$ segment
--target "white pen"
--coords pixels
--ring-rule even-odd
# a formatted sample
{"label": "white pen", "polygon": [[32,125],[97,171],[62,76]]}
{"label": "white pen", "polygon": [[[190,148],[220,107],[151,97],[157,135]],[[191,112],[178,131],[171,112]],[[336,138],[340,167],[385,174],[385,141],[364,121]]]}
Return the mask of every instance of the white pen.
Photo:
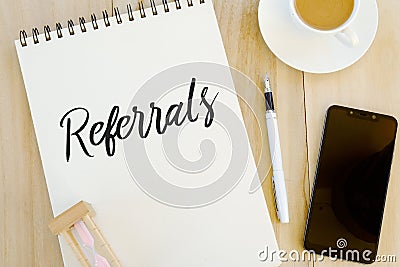
{"label": "white pen", "polygon": [[264,81],[264,91],[266,103],[266,122],[268,133],[268,137],[272,162],[273,175],[272,180],[277,213],[279,219],[281,223],[289,223],[289,215],[287,195],[284,177],[284,172],[282,166],[282,160],[278,127],[276,113],[274,109],[273,97],[269,79],[268,74],[267,74]]}

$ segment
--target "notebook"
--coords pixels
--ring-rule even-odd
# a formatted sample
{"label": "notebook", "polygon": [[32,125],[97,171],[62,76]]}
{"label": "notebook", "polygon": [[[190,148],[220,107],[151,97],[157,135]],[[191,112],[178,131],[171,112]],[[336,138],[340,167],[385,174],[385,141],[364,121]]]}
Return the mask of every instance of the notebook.
{"label": "notebook", "polygon": [[[261,262],[259,253],[267,247],[270,252],[278,249],[262,190],[249,194],[250,183],[258,177],[232,79],[211,0],[179,1],[152,3],[150,8],[144,8],[142,1],[137,11],[131,6],[116,8],[114,18],[105,13],[57,25],[52,32],[48,26],[41,35],[35,27],[30,38],[23,30],[15,43],[27,94],[53,212],[55,216],[81,200],[91,203],[97,214],[94,219],[123,266],[275,266],[279,264],[276,258]],[[72,251],[61,237],[60,243],[65,266],[79,266]]]}

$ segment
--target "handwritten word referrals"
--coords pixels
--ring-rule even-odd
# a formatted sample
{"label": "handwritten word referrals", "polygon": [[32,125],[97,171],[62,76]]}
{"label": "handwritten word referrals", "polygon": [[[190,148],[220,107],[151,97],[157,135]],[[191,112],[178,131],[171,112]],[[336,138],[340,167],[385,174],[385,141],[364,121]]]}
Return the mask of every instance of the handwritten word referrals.
{"label": "handwritten word referrals", "polygon": [[[173,125],[180,126],[187,120],[190,122],[194,122],[198,120],[199,114],[193,115],[192,113],[193,97],[196,81],[194,77],[190,84],[186,111],[183,111],[184,103],[175,104],[171,104],[164,116],[161,108],[156,106],[154,102],[149,103],[150,111],[150,117],[146,126],[145,123],[145,112],[138,110],[138,106],[133,106],[131,110],[133,114],[120,116],[120,109],[117,105],[113,107],[106,122],[100,121],[95,122],[89,126],[90,113],[86,108],[80,107],[73,108],[64,114],[60,121],[60,127],[65,128],[66,140],[66,160],[69,161],[71,156],[71,144],[72,140],[77,141],[85,154],[89,157],[95,157],[90,151],[90,146],[98,146],[104,143],[107,155],[111,157],[115,154],[116,139],[122,140],[128,138],[132,132],[136,124],[140,138],[145,138],[148,136],[154,121],[156,130],[159,135],[164,134],[169,126]],[[210,103],[207,98],[208,87],[204,87],[200,95],[201,99],[199,105],[206,109],[206,114],[204,122],[204,126],[207,128],[211,126],[213,122],[215,114],[213,105],[218,95],[218,92]],[[83,119],[77,124],[72,118],[76,113],[80,113],[81,118],[83,114]],[[88,136],[90,141],[85,143],[83,136],[85,130],[89,130]],[[186,113],[181,115],[182,111]]]}

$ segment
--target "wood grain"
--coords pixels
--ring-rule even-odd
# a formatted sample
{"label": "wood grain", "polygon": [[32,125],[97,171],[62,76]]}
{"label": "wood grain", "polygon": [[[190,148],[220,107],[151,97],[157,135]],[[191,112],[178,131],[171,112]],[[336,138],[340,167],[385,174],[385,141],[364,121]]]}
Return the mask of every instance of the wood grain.
{"label": "wood grain", "polygon": [[[376,38],[371,48],[361,60],[352,66],[342,71],[326,75],[305,74],[305,95],[307,106],[308,149],[310,166],[310,175],[313,180],[317,160],[325,112],[330,105],[337,104],[393,115],[398,119],[400,118],[400,108],[399,104],[400,96],[400,78],[399,74],[400,66],[400,30],[392,25],[400,24],[400,18],[396,10],[400,10],[400,1],[378,1],[379,13],[379,24]],[[392,255],[400,252],[400,228],[398,227],[400,220],[398,213],[400,209],[399,196],[400,182],[398,178],[400,174],[400,167],[397,163],[399,159],[400,149],[398,143],[395,148],[395,152],[390,180],[378,254],[383,255]],[[326,260],[322,263],[316,263],[315,266],[356,266],[356,264],[333,262]],[[372,266],[387,266],[391,264],[382,262]],[[391,266],[398,266],[399,263],[392,263]]]}
{"label": "wood grain", "polygon": [[16,1],[6,0],[0,2],[0,89],[0,180],[0,207],[1,211],[0,220],[0,251],[0,266],[58,266],[62,265],[60,250],[56,237],[52,236],[47,225],[52,216],[51,208],[32,122],[23,82],[13,41],[18,38],[19,30],[24,29],[28,30],[37,26],[42,33],[44,24],[54,25],[58,20],[65,25],[67,19],[72,18],[76,21],[79,16],[88,16],[92,11],[97,13],[106,8],[111,11],[111,1],[51,1],[47,0],[39,1],[30,1],[26,0]]}
{"label": "wood grain", "polygon": [[[214,0],[215,9],[228,58],[231,65],[249,77],[261,88],[264,75],[267,70],[272,81],[280,128],[283,159],[289,196],[291,223],[287,225],[279,224],[276,217],[269,173],[263,185],[267,203],[280,247],[288,251],[292,249],[302,250],[302,241],[317,157],[324,116],[327,107],[334,103],[352,106],[400,116],[400,75],[400,31],[397,26],[400,22],[397,12],[400,8],[400,2],[396,0],[379,0],[380,24],[375,42],[366,55],[352,67],[334,74],[322,75],[304,74],[285,65],[272,54],[263,41],[258,28],[257,15],[258,0],[238,1]],[[43,24],[53,25],[58,21],[64,24],[72,17],[76,23],[79,16],[84,16],[88,19],[93,11],[100,17],[101,10],[107,9],[110,15],[114,6],[125,7],[126,0],[75,0],[67,1],[45,0],[34,1],[22,0],[0,0],[0,171],[0,266],[61,266],[62,262],[57,240],[46,226],[52,215],[50,204],[28,105],[13,41],[18,38],[19,30],[37,26],[42,33]],[[400,173],[400,168],[396,163],[399,159],[399,146],[396,146],[395,156],[383,225],[379,254],[395,254],[400,252],[399,228],[400,218],[397,212],[399,208],[400,181],[396,178]],[[251,109],[242,102],[241,105],[255,159],[269,166],[270,159],[266,150],[265,125],[262,121],[264,104],[260,91],[253,90],[242,92]],[[334,263],[326,259],[323,263],[303,262],[286,262],[281,266],[349,266],[349,263]],[[129,2],[137,8],[137,0]],[[388,266],[382,263],[373,266]]]}
{"label": "wood grain", "polygon": [[[287,186],[290,193],[289,202],[294,204],[289,207],[292,218],[291,223],[287,225],[280,224],[276,215],[271,183],[271,172],[264,183],[263,187],[266,199],[280,248],[289,251],[293,249],[302,250],[302,238],[304,231],[308,198],[308,184],[308,176],[306,176],[307,160],[305,140],[305,123],[302,80],[302,73],[294,70],[279,61],[265,45],[258,27],[257,15],[258,1],[244,1],[233,4],[228,1],[214,1],[215,8],[226,51],[230,65],[242,72],[255,82],[259,87],[260,92],[239,92],[241,96],[246,96],[246,100],[255,112],[254,117],[245,105],[241,105],[254,155],[256,161],[261,160],[261,164],[270,166],[270,160],[269,153],[262,153],[261,149],[268,150],[266,134],[262,138],[258,124],[262,125],[265,134],[265,109],[263,96],[261,92],[266,71],[270,76],[275,95],[275,103],[279,120],[282,154]],[[300,263],[296,266],[307,266],[307,263]],[[260,159],[260,154],[267,155]],[[293,154],[292,151],[299,151]]]}

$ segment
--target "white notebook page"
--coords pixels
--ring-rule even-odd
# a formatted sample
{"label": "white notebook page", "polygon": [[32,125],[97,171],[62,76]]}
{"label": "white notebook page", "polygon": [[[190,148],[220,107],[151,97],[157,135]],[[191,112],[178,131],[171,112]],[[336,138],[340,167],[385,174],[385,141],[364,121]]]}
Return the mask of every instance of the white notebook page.
{"label": "white notebook page", "polygon": [[[83,107],[90,111],[89,124],[99,121],[106,122],[112,107],[116,105],[120,107],[120,116],[127,114],[128,107],[137,90],[153,76],[169,68],[180,64],[194,62],[211,62],[228,65],[211,0],[206,0],[204,4],[194,1],[194,6],[189,7],[182,1],[182,9],[177,11],[171,2],[169,13],[164,13],[162,6],[158,6],[159,15],[153,16],[150,9],[146,9],[146,18],[141,19],[138,12],[134,13],[135,21],[129,21],[126,14],[122,15],[123,24],[117,24],[114,17],[110,17],[111,27],[105,27],[102,19],[98,21],[99,29],[95,31],[89,22],[86,27],[88,32],[84,33],[75,25],[75,35],[70,37],[67,29],[63,29],[63,38],[58,39],[56,33],[52,32],[52,41],[45,42],[43,34],[39,36],[39,44],[34,44],[31,37],[27,39],[28,46],[24,47],[16,40],[16,45],[26,89],[54,215],[59,214],[81,200],[91,203],[97,213],[95,220],[123,266],[277,266],[278,262],[268,263],[258,260],[259,252],[267,246],[271,250],[278,250],[276,241],[262,190],[249,194],[249,186],[256,172],[256,168],[247,138],[242,140],[248,154],[248,162],[240,183],[226,196],[212,204],[197,208],[180,208],[163,204],[150,197],[139,188],[127,167],[122,141],[116,140],[115,154],[111,157],[106,154],[104,144],[97,146],[86,145],[92,157],[88,157],[82,150],[76,138],[71,138],[71,152],[69,161],[66,160],[66,127],[60,127],[60,120],[68,111],[76,107]],[[177,172],[166,163],[159,147],[161,137],[152,130],[145,142],[155,169],[171,178],[170,183],[186,181],[189,186],[196,186],[197,178],[212,179],[221,173],[220,166],[228,164],[227,156],[234,152],[235,146],[229,147],[229,136],[219,134],[217,126],[205,129],[202,118],[197,123],[189,124],[187,134],[182,136],[181,149],[189,159],[197,160],[200,141],[211,134],[217,141],[215,145],[222,149],[215,157],[216,166],[211,168],[203,175]],[[241,127],[245,128],[236,95],[220,92],[218,99],[240,118]],[[65,266],[78,266],[72,251],[61,237],[60,240]],[[185,100],[187,94],[177,92],[175,102]],[[87,145],[89,126],[81,132]],[[72,122],[78,124],[83,121],[81,112]],[[138,135],[136,128],[132,132],[133,139]],[[145,108],[149,103],[135,103]],[[195,94],[197,98],[200,93],[196,86]],[[183,79],[190,82],[190,74]],[[210,88],[210,98],[215,95]],[[215,119],[219,117],[217,109]]]}

